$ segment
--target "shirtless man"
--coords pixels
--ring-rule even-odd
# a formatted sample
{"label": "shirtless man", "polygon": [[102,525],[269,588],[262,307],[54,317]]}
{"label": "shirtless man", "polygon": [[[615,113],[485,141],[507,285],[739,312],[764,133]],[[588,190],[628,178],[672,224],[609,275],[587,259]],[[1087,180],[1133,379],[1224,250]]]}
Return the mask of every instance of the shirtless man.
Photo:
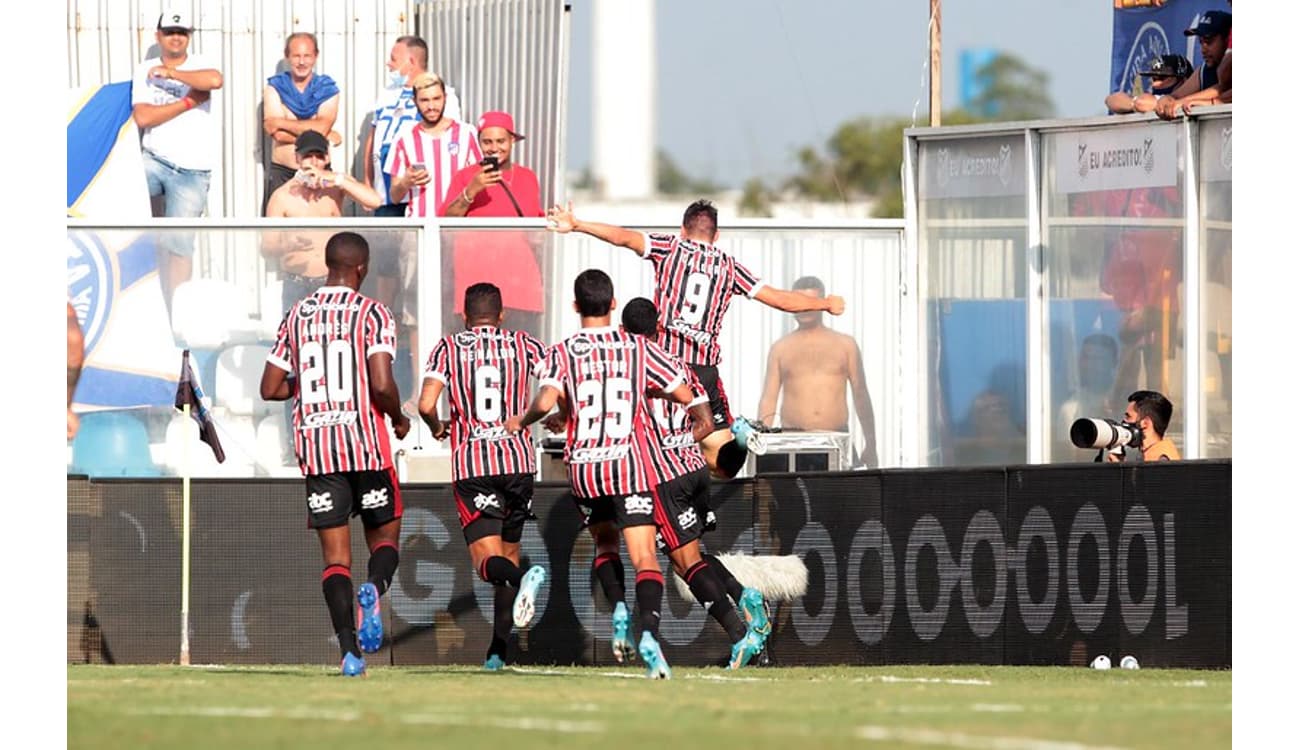
{"label": "shirtless man", "polygon": [[[878,466],[873,409],[865,378],[860,351],[854,339],[825,327],[821,311],[794,313],[799,328],[777,341],[770,350],[763,393],[759,404],[758,418],[768,423],[777,412],[778,395],[783,393],[779,415],[782,428],[786,430],[847,432],[849,420],[844,387],[851,386],[855,409],[864,437],[864,445],[856,463],[872,467]],[[795,281],[791,290],[817,298],[825,297],[825,286],[817,277],[806,276]]]}
{"label": "shirtless man", "polygon": [[[308,129],[296,138],[295,157],[298,169],[297,176],[275,190],[268,203],[266,215],[270,217],[308,218],[313,217],[340,217],[345,195],[370,210],[382,204],[382,199],[377,190],[344,174],[331,171],[329,166],[328,141],[324,135]],[[278,260],[283,283],[282,302],[285,310],[323,285],[327,274],[324,253],[325,243],[334,232],[327,229],[310,231],[276,231],[263,233],[262,252],[265,258]]]}

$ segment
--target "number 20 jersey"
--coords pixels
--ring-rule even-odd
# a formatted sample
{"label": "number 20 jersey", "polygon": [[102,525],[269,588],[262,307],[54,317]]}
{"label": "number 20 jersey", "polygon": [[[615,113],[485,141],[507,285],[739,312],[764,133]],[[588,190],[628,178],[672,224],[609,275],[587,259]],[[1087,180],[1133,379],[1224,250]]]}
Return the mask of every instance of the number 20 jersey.
{"label": "number 20 jersey", "polygon": [[653,264],[655,280],[654,302],[658,310],[661,324],[659,343],[666,351],[688,364],[715,365],[720,361],[719,335],[732,296],[742,294],[752,298],[766,285],[758,277],[728,254],[711,245],[686,239],[674,235],[646,234],[644,258]]}
{"label": "number 20 jersey", "polygon": [[509,416],[526,412],[530,399],[528,378],[531,371],[539,365],[545,355],[545,345],[527,333],[488,326],[481,326],[444,337],[435,345],[428,358],[423,377],[442,381],[448,396],[454,479],[523,473],[532,474],[536,472],[536,456],[527,432],[507,436],[502,422]]}
{"label": "number 20 jersey", "polygon": [[565,456],[571,487],[576,496],[587,498],[649,491],[655,482],[647,464],[649,447],[647,431],[647,391],[674,391],[683,381],[684,375],[674,361],[656,343],[613,327],[585,328],[551,348],[539,375],[539,387],[552,386],[562,391],[569,407]]}
{"label": "number 20 jersey", "polygon": [[295,452],[305,476],[354,471],[377,471],[392,468],[392,456],[386,419],[371,399],[367,357],[379,353],[395,354],[395,322],[386,306],[344,286],[323,287],[292,306],[281,324],[268,361],[297,377],[293,415]]}

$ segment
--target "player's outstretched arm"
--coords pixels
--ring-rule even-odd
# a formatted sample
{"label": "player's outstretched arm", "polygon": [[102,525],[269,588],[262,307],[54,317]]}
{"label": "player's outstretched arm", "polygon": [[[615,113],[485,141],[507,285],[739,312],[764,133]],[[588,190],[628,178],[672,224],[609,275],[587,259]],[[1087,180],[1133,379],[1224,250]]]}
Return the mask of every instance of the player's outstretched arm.
{"label": "player's outstretched arm", "polygon": [[402,412],[400,396],[392,371],[392,355],[386,352],[378,352],[367,357],[367,367],[369,375],[371,397],[379,410],[390,417],[395,435],[399,439],[404,438],[410,429],[410,419]]}
{"label": "player's outstretched arm", "polygon": [[418,403],[419,414],[429,428],[434,439],[441,440],[447,437],[449,431],[448,426],[439,419],[437,412],[437,403],[443,388],[443,383],[435,378],[425,377]]}
{"label": "player's outstretched arm", "polygon": [[823,298],[814,297],[793,291],[779,289],[769,286],[764,286],[753,298],[773,308],[792,313],[814,311],[825,311],[837,316],[843,314],[845,307],[844,299],[838,295],[829,295]]}
{"label": "player's outstretched arm", "polygon": [[560,390],[547,384],[539,390],[528,410],[522,415],[515,415],[506,420],[505,425],[506,430],[512,434],[517,433],[545,417],[554,407],[560,395]]}
{"label": "player's outstretched arm", "polygon": [[575,231],[590,235],[610,244],[628,248],[640,255],[645,255],[645,237],[642,233],[617,226],[595,222],[580,221],[575,217],[571,201],[565,206],[556,205],[548,211],[548,230],[563,234]]}

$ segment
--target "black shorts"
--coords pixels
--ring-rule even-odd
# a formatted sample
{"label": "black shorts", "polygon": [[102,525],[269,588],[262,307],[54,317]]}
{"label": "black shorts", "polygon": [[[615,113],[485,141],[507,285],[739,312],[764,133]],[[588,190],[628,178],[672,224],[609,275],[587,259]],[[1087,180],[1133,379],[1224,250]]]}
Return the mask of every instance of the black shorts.
{"label": "black shorts", "polygon": [[308,516],[308,528],[325,529],[346,525],[351,517],[359,515],[365,528],[375,528],[401,517],[403,511],[400,490],[394,470],[390,468],[385,470],[340,472],[306,476]]}
{"label": "black shorts", "polygon": [[586,498],[572,495],[579,512],[584,515],[584,525],[588,526],[603,522],[613,522],[619,530],[631,527],[656,524],[656,503],[653,491]]}
{"label": "black shorts", "polygon": [[733,421],[724,387],[716,366],[692,364],[690,366],[705,389],[713,415],[715,431],[729,428]]}
{"label": "black shorts", "polygon": [[708,468],[703,468],[662,483],[656,487],[656,529],[660,548],[666,552],[675,550],[700,538],[705,530],[706,515],[709,511],[709,490],[710,480]]}
{"label": "black shorts", "polygon": [[483,477],[474,477],[458,480],[453,483],[453,491],[461,525],[467,544],[489,536],[500,536],[506,543],[518,543],[521,539],[524,521],[537,519],[531,510],[534,488],[534,475],[525,473],[518,473]]}

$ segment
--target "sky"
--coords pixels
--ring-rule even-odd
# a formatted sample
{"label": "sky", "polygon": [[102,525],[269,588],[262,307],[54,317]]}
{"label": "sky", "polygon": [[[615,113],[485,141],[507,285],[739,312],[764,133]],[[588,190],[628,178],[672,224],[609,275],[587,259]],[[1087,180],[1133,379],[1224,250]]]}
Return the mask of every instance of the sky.
{"label": "sky", "polygon": [[[917,124],[928,123],[928,75],[921,66],[928,60],[928,0],[656,0],[657,143],[690,175],[737,187],[752,175],[774,180],[795,171],[794,153],[803,145],[822,145],[840,123],[861,116],[910,116],[918,97]],[[945,109],[958,106],[958,55],[963,48],[994,47],[1016,55],[1050,75],[1051,95],[1060,116],[1104,115],[1110,64],[1112,0],[947,0],[942,4],[943,96]],[[592,0],[572,0],[568,165],[575,173],[590,163],[592,115]],[[686,111],[692,116],[663,116]]]}

